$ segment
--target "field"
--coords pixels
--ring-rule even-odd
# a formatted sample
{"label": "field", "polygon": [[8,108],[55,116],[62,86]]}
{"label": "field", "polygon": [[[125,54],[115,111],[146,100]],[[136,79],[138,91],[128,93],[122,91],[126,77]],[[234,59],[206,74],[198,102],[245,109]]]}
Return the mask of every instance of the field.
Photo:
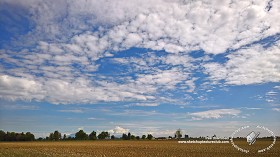
{"label": "field", "polygon": [[229,157],[234,156],[280,156],[280,145],[277,141],[271,150],[261,153],[254,152],[255,151],[267,147],[272,143],[269,141],[258,141],[253,145],[249,147],[247,143],[243,141],[239,141],[235,142],[239,147],[248,149],[253,152],[248,152],[248,154],[240,152],[236,149],[232,147],[230,143],[224,144],[180,144],[175,141],[123,141],[72,141],[50,142],[10,142],[0,143],[0,156],[7,157],[11,156],[36,157],[41,157],[56,156],[60,157],[79,156],[85,156],[83,157],[92,156],[125,156],[129,157],[154,156],[166,157],[177,156],[206,156],[208,157],[225,156]]}

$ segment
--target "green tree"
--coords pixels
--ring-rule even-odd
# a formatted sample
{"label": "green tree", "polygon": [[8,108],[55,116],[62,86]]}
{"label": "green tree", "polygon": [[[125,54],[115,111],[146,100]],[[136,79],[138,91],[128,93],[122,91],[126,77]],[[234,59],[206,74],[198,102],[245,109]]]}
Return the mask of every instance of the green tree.
{"label": "green tree", "polygon": [[140,140],[140,137],[138,136],[136,136],[136,140]]}
{"label": "green tree", "polygon": [[56,142],[57,141],[61,139],[61,133],[60,133],[56,130],[53,134],[53,138]]}
{"label": "green tree", "polygon": [[131,135],[131,139],[134,140],[136,139],[135,135]]}
{"label": "green tree", "polygon": [[152,140],[153,136],[150,134],[148,134],[147,139]]}
{"label": "green tree", "polygon": [[105,139],[110,137],[110,134],[107,132],[103,131],[98,135],[98,139]]}
{"label": "green tree", "polygon": [[54,140],[54,134],[52,133],[50,133],[49,138],[49,140]]}
{"label": "green tree", "polygon": [[28,132],[25,134],[26,138],[25,137],[26,141],[34,141],[35,139],[35,137],[32,133]]}
{"label": "green tree", "polygon": [[128,134],[127,139],[130,140],[131,138],[131,133],[129,131]]}
{"label": "green tree", "polygon": [[177,131],[175,133],[175,138],[180,139],[182,137],[182,133],[181,129],[177,129]]}
{"label": "green tree", "polygon": [[22,131],[22,133],[16,133],[16,141],[25,141],[25,135]]}
{"label": "green tree", "polygon": [[66,140],[66,134],[63,135],[63,140]]}
{"label": "green tree", "polygon": [[112,134],[111,139],[114,140],[115,138],[114,134],[113,136]]}
{"label": "green tree", "polygon": [[93,131],[89,134],[89,139],[92,140],[96,140],[97,138],[96,133],[97,132]]}
{"label": "green tree", "polygon": [[146,139],[146,135],[142,135],[142,138],[143,140]]}
{"label": "green tree", "polygon": [[23,131],[20,135],[20,141],[25,141],[26,140],[25,137],[26,136],[24,132]]}
{"label": "green tree", "polygon": [[4,141],[5,139],[6,133],[2,130],[0,130],[0,141]]}
{"label": "green tree", "polygon": [[32,133],[28,132],[25,134],[22,132],[23,133],[9,132],[5,133],[4,131],[0,130],[0,141],[31,141],[35,140],[35,136]]}
{"label": "green tree", "polygon": [[124,132],[122,135],[122,139],[125,140],[129,139],[128,138],[128,137]]}
{"label": "green tree", "polygon": [[75,134],[75,138],[78,140],[87,140],[88,139],[88,135],[82,130],[80,130]]}
{"label": "green tree", "polygon": [[11,132],[10,135],[9,140],[12,141],[16,141],[16,133],[15,132]]}

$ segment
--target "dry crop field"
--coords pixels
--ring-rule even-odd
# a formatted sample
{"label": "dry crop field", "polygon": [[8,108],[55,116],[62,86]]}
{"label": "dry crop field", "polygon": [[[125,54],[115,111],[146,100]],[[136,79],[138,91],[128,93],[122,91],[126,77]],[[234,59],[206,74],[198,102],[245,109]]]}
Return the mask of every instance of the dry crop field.
{"label": "dry crop field", "polygon": [[[10,142],[0,143],[0,156],[8,156],[39,157],[56,156],[60,157],[79,156],[124,156],[130,157],[149,156],[171,157],[172,156],[209,156],[207,157],[226,156],[228,157],[235,156],[280,156],[280,145],[277,141],[272,149],[263,153],[249,152],[248,154],[237,151],[230,143],[222,144],[180,144],[175,141],[123,141],[72,141],[50,142]],[[247,148],[253,151],[269,146],[272,143],[269,141],[258,141],[252,146],[248,147],[248,143],[244,142],[237,141],[238,146],[242,148]]]}

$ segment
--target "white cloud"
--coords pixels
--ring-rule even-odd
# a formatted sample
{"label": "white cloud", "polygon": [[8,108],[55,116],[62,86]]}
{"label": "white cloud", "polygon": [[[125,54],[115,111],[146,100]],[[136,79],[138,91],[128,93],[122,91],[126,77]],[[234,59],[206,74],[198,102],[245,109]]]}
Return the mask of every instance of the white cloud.
{"label": "white cloud", "polygon": [[76,113],[84,113],[84,111],[79,109],[72,109],[74,110],[68,109],[70,110],[58,110],[59,112],[63,112]]}
{"label": "white cloud", "polygon": [[274,100],[272,99],[266,99],[266,101],[270,103],[274,102]]}
{"label": "white cloud", "polygon": [[259,110],[263,108],[258,108],[246,107],[241,107],[241,109],[254,110]]}
{"label": "white cloud", "polygon": [[5,109],[14,110],[38,110],[39,108],[38,106],[32,105],[28,105],[14,104],[0,104],[1,108]]}
{"label": "white cloud", "polygon": [[76,130],[84,130],[84,127],[80,127]]}
{"label": "white cloud", "polygon": [[116,126],[114,129],[107,131],[114,134],[119,134],[128,133],[129,131],[129,129],[126,129],[119,126]]}
{"label": "white cloud", "polygon": [[155,85],[159,87],[163,86],[165,88],[170,89],[175,88],[175,86],[179,83],[181,83],[186,80],[187,77],[188,79],[188,75],[187,73],[183,73],[180,69],[176,68],[171,68],[173,69],[159,71],[154,74],[143,74],[138,75],[138,79],[136,81],[137,84],[144,84]]}
{"label": "white cloud", "polygon": [[270,91],[271,92],[267,92],[266,95],[269,96],[274,96],[278,94],[278,92]]}
{"label": "white cloud", "polygon": [[236,109],[214,109],[216,110],[211,110],[199,112],[190,113],[189,115],[194,117],[191,118],[194,120],[198,120],[214,118],[215,119],[222,118],[224,116],[229,116],[227,115],[236,116],[240,114],[240,110]]}
{"label": "white cloud", "polygon": [[45,100],[51,102],[55,104],[62,104],[85,103],[94,103],[102,101],[110,102],[126,100],[141,100],[139,101],[154,100],[153,94],[155,91],[155,89],[149,85],[143,87],[142,84],[138,84],[130,83],[126,84],[108,83],[105,81],[101,81],[95,86],[89,81],[82,78],[77,78],[74,82],[60,80],[60,79],[35,80],[30,80],[25,78],[13,77],[5,75],[0,76],[0,86],[2,87],[0,91],[2,99],[17,100],[19,99],[24,100]]}
{"label": "white cloud", "polygon": [[213,63],[208,63],[204,65],[206,73],[210,75],[210,80],[216,81],[225,80],[225,84],[239,85],[243,85],[260,83],[275,82],[280,82],[280,50],[279,52],[280,46],[280,41],[277,44],[271,47],[266,49],[259,45],[254,46],[242,49],[239,50],[227,56],[229,60],[225,64]]}
{"label": "white cloud", "polygon": [[8,99],[13,100],[19,99],[24,100],[31,100],[33,99],[40,100],[44,97],[43,94],[44,94],[41,89],[42,87],[42,85],[31,79],[22,78],[9,76],[7,75],[0,75],[0,98]]}
{"label": "white cloud", "polygon": [[135,0],[127,1],[123,0],[117,1],[112,0],[99,2],[98,0],[88,1],[68,1],[64,0],[54,3],[51,1],[35,1],[31,0],[23,2],[17,0],[11,1],[4,1],[9,4],[15,4],[27,9],[33,16],[29,17],[35,24],[35,29],[27,36],[30,38],[36,36],[35,40],[47,38],[62,41],[66,41],[75,34],[88,34],[87,30],[92,30],[92,26],[100,25],[93,37],[102,36],[88,42],[82,42],[89,44],[83,45],[96,52],[99,48],[99,44],[94,43],[106,43],[100,50],[108,46],[112,49],[117,49],[128,48],[132,46],[150,48],[154,50],[165,50],[172,53],[185,52],[192,50],[203,49],[207,53],[211,53],[215,54],[222,53],[226,50],[231,48],[235,49],[239,47],[278,33],[280,27],[277,22],[279,14],[279,2],[275,1],[272,2],[272,8],[268,11],[266,8],[269,2],[259,0],[252,3],[244,1],[225,1],[221,2],[217,0],[209,2],[201,1],[190,2],[186,1],[150,0],[139,1]]}
{"label": "white cloud", "polygon": [[[117,1],[112,0],[106,1],[70,1],[62,0],[57,2],[38,0],[40,1],[28,0],[23,2],[18,0],[11,1],[5,0],[1,2],[11,6],[15,5],[25,10],[30,15],[29,19],[35,27],[28,34],[22,35],[16,43],[22,46],[32,45],[33,49],[23,49],[17,52],[2,48],[0,59],[4,61],[0,66],[0,81],[1,93],[0,98],[13,100],[20,99],[47,101],[58,104],[107,102],[122,101],[148,101],[158,99],[171,99],[169,94],[162,98],[157,93],[171,91],[177,89],[185,93],[195,92],[196,87],[194,73],[199,67],[189,55],[192,50],[204,50],[206,54],[220,54],[229,49],[236,49],[264,38],[278,33],[280,28],[278,23],[279,11],[279,2],[274,0],[270,11],[266,10],[267,2],[260,0],[253,3],[242,1],[213,1],[209,2],[201,1],[190,2],[184,1],[154,0],[150,1],[146,0],[142,1],[135,0],[127,1],[123,0]],[[206,73],[210,75],[210,79],[217,82],[224,79],[227,84],[235,85],[274,82],[279,82],[279,43],[267,49],[257,46],[252,46],[246,49],[239,50],[227,56],[229,60],[225,64],[215,63],[202,64]],[[122,58],[114,59],[130,67],[126,73],[134,72],[135,78],[124,77],[116,77],[99,74],[99,69],[104,63],[99,61],[108,57],[114,58],[115,51],[127,50],[132,47],[146,48],[151,50],[148,55],[142,58],[131,57],[126,59]],[[153,50],[164,50],[168,52],[167,56],[160,57],[153,54]],[[14,68],[7,67],[6,63]]]}
{"label": "white cloud", "polygon": [[129,110],[127,109],[122,112],[113,113],[110,115],[123,116],[137,116],[141,117],[146,116],[151,116],[158,115],[156,116],[163,115],[163,114],[158,112],[154,110],[150,111],[140,110]]}
{"label": "white cloud", "polygon": [[159,106],[159,104],[157,103],[138,103],[133,106],[147,106],[152,107]]}
{"label": "white cloud", "polygon": [[280,108],[274,108],[271,110],[280,112]]}

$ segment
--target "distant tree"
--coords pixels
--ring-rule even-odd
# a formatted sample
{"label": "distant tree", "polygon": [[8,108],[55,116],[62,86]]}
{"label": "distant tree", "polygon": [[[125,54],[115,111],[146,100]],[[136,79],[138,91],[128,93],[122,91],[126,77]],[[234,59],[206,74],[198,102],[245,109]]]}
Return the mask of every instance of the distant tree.
{"label": "distant tree", "polygon": [[16,141],[16,133],[15,132],[11,132],[10,134],[9,141]]}
{"label": "distant tree", "polygon": [[142,138],[140,139],[144,139],[142,140],[146,139],[146,135],[142,135]]}
{"label": "distant tree", "polygon": [[57,141],[61,139],[61,132],[60,134],[57,130],[56,131],[55,130],[53,134],[53,138],[56,142]]}
{"label": "distant tree", "polygon": [[131,138],[131,133],[129,131],[128,134],[127,139],[130,140]]}
{"label": "distant tree", "polygon": [[103,131],[98,135],[98,139],[105,139],[110,137],[110,134],[107,132]]}
{"label": "distant tree", "polygon": [[69,137],[68,135],[67,140],[72,140],[76,138],[72,138],[70,135]]}
{"label": "distant tree", "polygon": [[66,134],[63,135],[63,140],[66,140]]}
{"label": "distant tree", "polygon": [[96,140],[97,138],[96,133],[97,132],[93,131],[89,134],[89,139],[92,140]]}
{"label": "distant tree", "polygon": [[24,137],[21,136],[25,134],[23,133],[24,134],[20,133],[16,133],[16,141],[24,141]]}
{"label": "distant tree", "polygon": [[124,140],[128,140],[128,136],[124,133],[122,135],[122,139]]}
{"label": "distant tree", "polygon": [[136,140],[140,140],[140,137],[138,136],[136,136]]}
{"label": "distant tree", "polygon": [[177,131],[175,133],[175,138],[180,139],[182,137],[182,133],[181,129],[177,129]]}
{"label": "distant tree", "polygon": [[113,136],[112,134],[111,139],[114,140],[115,138],[114,134]]}
{"label": "distant tree", "polygon": [[43,141],[43,139],[44,138],[40,137],[36,140],[41,141]]}
{"label": "distant tree", "polygon": [[26,136],[24,132],[23,132],[18,136],[20,137],[18,137],[20,141],[26,141],[26,137],[24,136]]}
{"label": "distant tree", "polygon": [[52,133],[50,133],[49,138],[49,140],[54,140],[54,134]]}
{"label": "distant tree", "polygon": [[167,137],[170,139],[172,139],[172,136]]}
{"label": "distant tree", "polygon": [[5,139],[6,133],[2,130],[0,130],[0,141],[4,141]]}
{"label": "distant tree", "polygon": [[135,135],[131,135],[131,140],[135,140],[136,136],[135,138]]}
{"label": "distant tree", "polygon": [[82,130],[80,130],[76,133],[75,134],[75,139],[80,140],[87,140],[88,139],[88,135]]}
{"label": "distant tree", "polygon": [[0,141],[31,141],[35,140],[35,136],[32,133],[28,132],[25,134],[22,132],[23,133],[9,132],[5,133],[4,131],[0,130]]}
{"label": "distant tree", "polygon": [[26,138],[25,137],[26,141],[34,141],[35,139],[35,137],[32,133],[28,132],[25,134]]}
{"label": "distant tree", "polygon": [[148,134],[147,139],[152,140],[153,136],[150,134]]}

